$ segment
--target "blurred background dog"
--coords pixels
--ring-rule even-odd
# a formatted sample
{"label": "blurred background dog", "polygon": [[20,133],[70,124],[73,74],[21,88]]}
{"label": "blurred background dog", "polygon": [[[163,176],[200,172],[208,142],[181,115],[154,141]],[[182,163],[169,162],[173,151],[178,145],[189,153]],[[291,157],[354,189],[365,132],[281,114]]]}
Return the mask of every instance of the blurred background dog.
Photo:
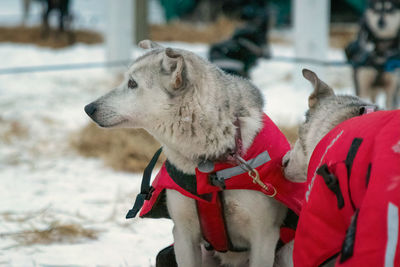
{"label": "blurred background dog", "polygon": [[399,66],[399,48],[400,44],[399,40],[400,20],[400,1],[396,0],[370,0],[362,18],[357,40],[349,44],[345,50],[348,60],[353,65],[354,73],[354,81],[357,95],[363,98],[368,98],[374,102],[380,89],[384,91],[386,95],[386,108],[391,109],[395,108],[399,106],[399,79],[398,74],[394,70]]}
{"label": "blurred background dog", "polygon": [[67,33],[69,41],[72,43],[74,39],[74,35],[72,33],[72,23],[73,19],[72,15],[70,11],[70,0],[23,0],[23,20],[24,24],[25,24],[29,16],[30,11],[32,2],[36,2],[42,5],[42,28],[41,32],[42,38],[46,38],[49,36],[50,32],[49,15],[54,11],[58,13],[57,15],[58,23],[57,34]]}
{"label": "blurred background dog", "polygon": [[269,17],[267,9],[267,1],[256,1],[249,1],[241,10],[241,18],[246,21],[245,25],[236,29],[231,38],[211,45],[208,56],[211,61],[223,70],[228,73],[245,77],[249,77],[250,68],[254,66],[258,58],[263,57],[269,57],[270,53],[269,50],[268,39]]}

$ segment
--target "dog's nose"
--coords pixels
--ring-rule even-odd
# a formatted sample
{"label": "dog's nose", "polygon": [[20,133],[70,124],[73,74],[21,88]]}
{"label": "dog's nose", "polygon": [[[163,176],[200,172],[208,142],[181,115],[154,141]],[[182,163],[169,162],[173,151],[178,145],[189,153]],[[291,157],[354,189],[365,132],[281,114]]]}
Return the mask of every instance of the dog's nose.
{"label": "dog's nose", "polygon": [[87,105],[86,105],[84,109],[86,113],[90,116],[91,116],[95,113],[97,109],[97,105],[95,103],[91,103]]}
{"label": "dog's nose", "polygon": [[379,22],[378,20],[378,25],[380,29],[384,29],[386,25],[386,23],[383,17],[380,17]]}

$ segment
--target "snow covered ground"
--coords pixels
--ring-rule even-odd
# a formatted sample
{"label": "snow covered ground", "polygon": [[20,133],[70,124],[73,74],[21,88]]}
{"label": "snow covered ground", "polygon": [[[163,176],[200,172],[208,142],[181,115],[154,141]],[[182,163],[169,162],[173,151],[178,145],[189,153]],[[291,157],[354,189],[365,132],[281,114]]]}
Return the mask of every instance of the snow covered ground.
{"label": "snow covered ground", "polygon": [[[172,243],[172,223],[166,220],[136,219],[125,221],[125,214],[131,207],[140,186],[141,175],[115,171],[105,166],[101,160],[84,158],[71,149],[69,142],[70,136],[90,121],[83,111],[83,106],[115,86],[116,79],[107,69],[92,69],[8,75],[0,75],[0,266],[152,266],[157,252],[162,248]],[[294,126],[302,120],[311,88],[306,81],[301,80],[301,67],[290,64],[261,60],[251,74],[253,82],[263,91],[266,102],[265,112],[280,126]],[[105,60],[103,45],[76,45],[68,49],[55,50],[28,45],[4,44],[0,45],[0,68],[37,65],[97,62]],[[97,239],[78,238],[77,240],[44,244],[24,245],[18,233],[25,231],[45,230],[52,227],[72,225],[95,231]],[[326,82],[342,92],[351,92],[351,77],[349,68],[326,68],[325,72]],[[0,24],[14,24],[19,21],[11,19],[13,14],[19,18],[19,1],[3,0],[8,3],[7,8],[0,9]],[[206,56],[208,45],[200,44],[170,43],[164,45],[192,50],[202,56]],[[79,10],[85,14],[101,14],[98,8],[91,9],[89,5],[97,0],[74,1],[81,6]],[[292,46],[272,45],[273,55],[293,56]],[[329,59],[343,59],[341,51],[331,50]],[[132,58],[144,52],[133,46]],[[94,21],[89,20],[81,25],[93,26]]]}

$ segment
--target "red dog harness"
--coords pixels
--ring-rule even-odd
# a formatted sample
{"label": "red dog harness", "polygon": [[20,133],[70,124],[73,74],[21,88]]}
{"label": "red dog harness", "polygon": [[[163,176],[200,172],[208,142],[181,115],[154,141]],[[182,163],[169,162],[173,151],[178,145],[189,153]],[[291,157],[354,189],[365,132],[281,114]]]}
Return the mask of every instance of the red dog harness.
{"label": "red dog harness", "polygon": [[[165,204],[165,189],[175,190],[188,197],[196,200],[202,233],[205,240],[209,243],[211,248],[218,251],[239,251],[244,250],[233,246],[229,239],[223,213],[223,190],[229,190],[242,189],[259,191],[283,203],[296,214],[299,214],[305,190],[305,184],[291,182],[283,177],[281,162],[283,157],[290,147],[285,137],[274,123],[264,114],[263,127],[243,157],[245,167],[228,163],[202,162],[196,169],[196,175],[187,175],[176,169],[169,161],[165,162],[148,190],[142,186],[142,193],[138,195],[134,207],[129,211],[127,218],[135,217],[141,208],[140,217],[149,217],[154,218],[169,217]],[[294,232],[286,230],[281,230],[281,238],[283,242],[287,242],[294,238]],[[253,182],[253,178],[259,178],[261,182]],[[251,168],[252,172],[245,171],[246,167]]]}
{"label": "red dog harness", "polygon": [[308,171],[308,189],[296,232],[294,247],[294,267],[311,267],[318,266],[337,256],[336,266],[359,266],[388,267],[400,266],[399,227],[400,185],[400,110],[393,111],[380,111],[350,119],[340,124],[326,135],[316,147],[310,160]]}

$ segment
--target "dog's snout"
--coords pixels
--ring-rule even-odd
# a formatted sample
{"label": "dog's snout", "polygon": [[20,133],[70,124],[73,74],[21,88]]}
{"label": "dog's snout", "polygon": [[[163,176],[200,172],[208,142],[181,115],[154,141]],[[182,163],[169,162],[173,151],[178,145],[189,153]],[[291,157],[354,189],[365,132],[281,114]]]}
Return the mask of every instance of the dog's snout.
{"label": "dog's snout", "polygon": [[386,25],[386,23],[383,17],[380,17],[379,22],[378,20],[378,25],[380,29],[384,29]]}
{"label": "dog's snout", "polygon": [[91,103],[87,105],[86,105],[84,109],[87,114],[91,117],[96,111],[97,109],[97,105],[95,103]]}

